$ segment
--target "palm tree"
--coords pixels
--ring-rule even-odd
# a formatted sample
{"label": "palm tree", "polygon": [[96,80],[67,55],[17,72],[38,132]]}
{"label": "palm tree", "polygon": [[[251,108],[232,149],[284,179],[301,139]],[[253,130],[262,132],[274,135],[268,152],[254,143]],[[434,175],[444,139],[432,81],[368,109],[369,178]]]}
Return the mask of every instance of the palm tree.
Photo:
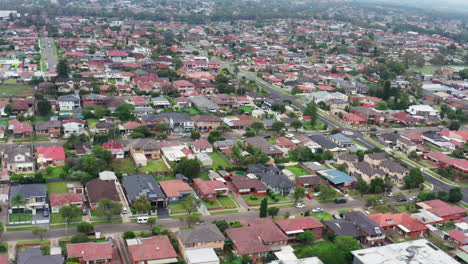
{"label": "palm tree", "polygon": [[[11,202],[12,207],[18,209],[23,206],[26,205],[26,201],[24,200],[22,195],[20,194],[16,194],[13,198]],[[20,216],[19,215],[21,221],[21,214]]]}

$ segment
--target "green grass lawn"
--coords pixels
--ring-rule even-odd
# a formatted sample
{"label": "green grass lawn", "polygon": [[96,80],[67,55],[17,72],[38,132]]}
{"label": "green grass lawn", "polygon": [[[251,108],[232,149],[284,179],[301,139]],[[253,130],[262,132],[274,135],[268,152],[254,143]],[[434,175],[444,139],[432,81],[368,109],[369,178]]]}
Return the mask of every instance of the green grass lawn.
{"label": "green grass lawn", "polygon": [[252,107],[243,106],[238,108],[240,109],[238,110],[242,110],[246,113],[251,113],[253,111]]}
{"label": "green grass lawn", "polygon": [[206,172],[201,172],[198,177],[199,178],[200,178],[204,180],[210,180],[209,176],[207,175],[210,173]]}
{"label": "green grass lawn", "polygon": [[138,170],[137,169],[134,163],[130,157],[126,157],[128,158],[118,159],[114,159],[111,164],[112,170],[118,173],[129,174],[137,173]]}
{"label": "green grass lawn", "polygon": [[100,121],[97,119],[87,119],[87,124],[90,129],[93,129],[97,126],[95,125]]}
{"label": "green grass lawn", "polygon": [[65,172],[63,168],[63,166],[57,166],[59,167],[54,167],[49,174],[45,174],[45,177],[48,178],[60,178],[63,172],[64,174]]}
{"label": "green grass lawn", "polygon": [[46,184],[47,193],[48,192],[49,194],[60,193],[67,193],[67,184],[72,182],[50,182]]}
{"label": "green grass lawn", "polygon": [[169,206],[171,214],[179,214],[186,213],[186,210],[182,207],[182,203],[178,202],[179,203],[169,204]]}
{"label": "green grass lawn", "polygon": [[318,119],[317,119],[316,123],[313,127],[308,120],[303,123],[305,124],[304,127],[305,130],[310,130],[315,131],[324,130],[324,125],[326,124],[322,121]]}
{"label": "green grass lawn", "polygon": [[44,240],[36,239],[38,240],[27,240],[19,241],[15,244],[18,245],[35,244],[50,244],[50,240],[46,240],[42,239]]}
{"label": "green grass lawn", "polygon": [[237,206],[235,202],[233,201],[231,197],[227,196],[221,196],[216,200],[212,200],[204,201],[205,206],[209,209],[213,209],[224,208],[222,209],[236,208]]}
{"label": "green grass lawn", "polygon": [[435,152],[443,152],[443,150],[437,147],[430,144],[424,144],[424,147],[428,148]]}
{"label": "green grass lawn", "polygon": [[287,169],[293,173],[293,174],[297,176],[310,175],[310,173],[305,169],[302,166],[298,165],[295,165],[291,166],[286,166],[286,170]]}
{"label": "green grass lawn", "polygon": [[435,164],[433,164],[426,160],[422,160],[422,159],[418,161],[416,161],[422,165],[422,166],[430,168],[435,166],[433,165]]}
{"label": "green grass lawn", "polygon": [[[65,219],[59,214],[61,213],[52,213],[50,219],[52,224],[62,223],[66,223]],[[71,222],[81,222],[82,220],[82,215],[79,215],[79,216],[72,219]]]}
{"label": "green grass lawn", "polygon": [[3,82],[6,84],[16,84],[17,82],[17,80],[15,79],[8,79]]}
{"label": "green grass lawn", "polygon": [[[91,216],[91,217],[96,219],[97,218],[99,220],[107,220],[105,216],[101,215],[97,210],[90,210]],[[111,218],[114,219],[120,219],[120,215],[115,215]]]}
{"label": "green grass lawn", "polygon": [[152,172],[166,172],[170,170],[162,160],[158,160],[156,161],[149,161],[147,162],[147,166],[142,167],[138,169],[140,173],[141,172],[143,173]]}
{"label": "green grass lawn", "polygon": [[32,214],[10,214],[9,217],[9,221],[12,222],[33,221],[32,220]]}
{"label": "green grass lawn", "polygon": [[214,168],[218,168],[223,167],[221,168],[226,168],[231,166],[231,164],[226,161],[219,153],[215,152],[208,154],[213,161],[213,163],[212,167]]}
{"label": "green grass lawn", "polygon": [[7,254],[8,252],[8,243],[6,242],[0,242],[1,248],[5,250],[0,251],[0,254]]}
{"label": "green grass lawn", "polygon": [[28,97],[33,95],[33,87],[28,85],[16,84],[1,84],[0,87],[0,97],[8,97],[12,96],[19,97]]}
{"label": "green grass lawn", "polygon": [[[247,195],[242,195],[242,197],[246,203],[250,205],[251,206],[259,206],[261,202],[264,198],[267,198],[268,202],[268,204],[275,204],[276,202],[271,197],[267,195],[265,196]],[[288,201],[288,199],[282,196],[278,195],[276,196],[279,200],[279,202],[284,201]]]}
{"label": "green grass lawn", "polygon": [[315,217],[317,220],[321,221],[325,221],[332,220],[333,218],[333,217],[330,213],[326,212],[322,212],[318,213],[311,213],[311,216]]}

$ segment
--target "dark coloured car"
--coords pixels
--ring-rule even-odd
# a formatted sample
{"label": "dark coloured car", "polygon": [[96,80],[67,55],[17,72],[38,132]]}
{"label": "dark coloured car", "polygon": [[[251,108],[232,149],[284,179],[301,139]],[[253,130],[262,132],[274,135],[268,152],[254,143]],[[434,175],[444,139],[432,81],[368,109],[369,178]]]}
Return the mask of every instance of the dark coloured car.
{"label": "dark coloured car", "polygon": [[336,204],[347,203],[347,200],[343,198],[336,198],[335,201]]}

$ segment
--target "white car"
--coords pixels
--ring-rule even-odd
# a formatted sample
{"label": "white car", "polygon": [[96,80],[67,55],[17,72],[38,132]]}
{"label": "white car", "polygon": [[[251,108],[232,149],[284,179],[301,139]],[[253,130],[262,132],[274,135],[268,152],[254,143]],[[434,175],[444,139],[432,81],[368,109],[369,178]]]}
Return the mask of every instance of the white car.
{"label": "white car", "polygon": [[389,197],[393,197],[395,195],[391,192],[386,195]]}
{"label": "white car", "polygon": [[290,138],[294,137],[294,134],[286,134],[285,137]]}
{"label": "white car", "polygon": [[320,196],[320,192],[315,192],[317,193],[314,193],[315,198],[316,197]]}
{"label": "white car", "polygon": [[306,206],[302,203],[298,203],[294,206],[297,208],[303,208]]}
{"label": "white car", "polygon": [[311,210],[313,211],[311,212],[316,213],[322,212],[325,210],[321,208],[315,208]]}

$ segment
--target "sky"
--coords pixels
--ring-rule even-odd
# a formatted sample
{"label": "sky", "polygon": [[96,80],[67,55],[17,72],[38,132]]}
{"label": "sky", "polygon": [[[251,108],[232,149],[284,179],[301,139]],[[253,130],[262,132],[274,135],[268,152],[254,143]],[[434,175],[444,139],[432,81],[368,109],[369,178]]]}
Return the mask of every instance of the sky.
{"label": "sky", "polygon": [[368,2],[384,2],[394,4],[398,4],[427,9],[445,11],[449,11],[468,12],[468,0],[362,0]]}

